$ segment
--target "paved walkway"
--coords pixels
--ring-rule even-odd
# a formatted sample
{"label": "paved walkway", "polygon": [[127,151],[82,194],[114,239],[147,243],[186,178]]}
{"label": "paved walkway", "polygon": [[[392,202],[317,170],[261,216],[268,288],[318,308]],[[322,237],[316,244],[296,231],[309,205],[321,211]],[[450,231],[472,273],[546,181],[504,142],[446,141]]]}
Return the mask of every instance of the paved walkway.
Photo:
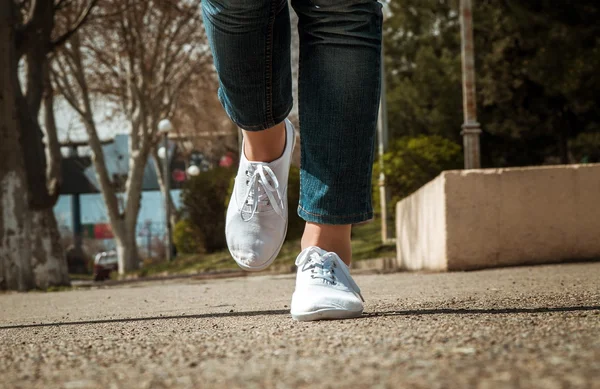
{"label": "paved walkway", "polygon": [[293,276],[258,276],[213,280],[186,279],[49,293],[0,294],[0,388],[184,388],[217,387],[278,388],[291,387],[396,388],[403,387],[426,388],[600,388],[600,263],[512,268],[465,273],[364,275],[355,277],[367,300],[365,315],[360,319],[334,322],[294,323],[287,312],[294,283]]}

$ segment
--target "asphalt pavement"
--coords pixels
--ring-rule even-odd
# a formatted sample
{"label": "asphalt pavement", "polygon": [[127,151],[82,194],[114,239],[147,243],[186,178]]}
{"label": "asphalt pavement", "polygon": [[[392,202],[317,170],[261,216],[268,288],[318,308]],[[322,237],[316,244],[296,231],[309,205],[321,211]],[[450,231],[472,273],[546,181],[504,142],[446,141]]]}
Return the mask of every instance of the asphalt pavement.
{"label": "asphalt pavement", "polygon": [[600,263],[591,263],[509,268],[463,273],[402,273],[355,276],[366,300],[364,317],[352,320],[303,323],[293,322],[288,311],[294,284],[294,275],[264,275],[210,280],[194,278],[93,287],[61,292],[0,293],[0,388],[288,388],[466,388],[600,388]]}

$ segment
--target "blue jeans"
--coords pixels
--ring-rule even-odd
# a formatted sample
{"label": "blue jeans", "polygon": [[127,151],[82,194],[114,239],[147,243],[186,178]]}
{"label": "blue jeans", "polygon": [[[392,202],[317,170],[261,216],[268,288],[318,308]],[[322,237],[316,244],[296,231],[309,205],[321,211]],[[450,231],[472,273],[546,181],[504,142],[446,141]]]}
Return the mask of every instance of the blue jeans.
{"label": "blue jeans", "polygon": [[[301,139],[301,189],[298,213],[304,220],[322,224],[353,224],[372,219],[371,181],[380,87],[382,15],[381,6],[376,0],[290,0],[299,18],[298,28],[300,40],[299,87],[299,112]],[[202,5],[204,21],[220,83],[219,97],[230,118],[240,127],[249,131],[260,131],[274,126],[284,120],[292,109],[290,46],[291,39],[288,0],[203,0]]]}

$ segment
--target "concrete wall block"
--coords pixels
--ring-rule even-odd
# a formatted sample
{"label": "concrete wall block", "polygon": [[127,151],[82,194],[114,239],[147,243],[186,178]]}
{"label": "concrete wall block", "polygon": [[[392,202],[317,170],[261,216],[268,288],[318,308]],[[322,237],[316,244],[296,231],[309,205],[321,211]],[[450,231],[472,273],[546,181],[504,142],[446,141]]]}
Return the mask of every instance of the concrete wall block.
{"label": "concrete wall block", "polygon": [[398,266],[403,269],[416,270],[420,269],[443,270],[447,269],[446,242],[446,202],[442,200],[445,198],[445,176],[443,175],[429,183],[412,195],[397,204],[396,209],[396,223]]}
{"label": "concrete wall block", "polygon": [[560,262],[566,260],[600,258],[600,164],[498,169],[486,169],[445,172],[415,193],[397,204],[398,263],[403,269],[456,270],[466,270],[502,266]]}

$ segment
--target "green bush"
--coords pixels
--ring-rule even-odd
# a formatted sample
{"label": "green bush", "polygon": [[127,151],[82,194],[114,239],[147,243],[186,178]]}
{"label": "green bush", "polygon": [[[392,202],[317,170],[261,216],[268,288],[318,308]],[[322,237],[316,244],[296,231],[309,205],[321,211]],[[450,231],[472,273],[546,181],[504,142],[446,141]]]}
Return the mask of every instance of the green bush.
{"label": "green bush", "polygon": [[225,227],[226,209],[224,200],[228,195],[230,181],[237,171],[233,168],[227,168],[219,167],[214,169],[210,170],[188,180],[184,186],[181,196],[185,217],[193,228],[197,230],[203,238],[203,244],[204,248],[208,253],[220,250],[226,248],[225,231]]}
{"label": "green bush", "polygon": [[188,219],[182,219],[175,225],[173,233],[173,241],[178,253],[185,254],[195,254],[204,251],[204,238],[201,231]]}
{"label": "green bush", "polygon": [[575,139],[569,141],[569,150],[577,163],[596,163],[600,162],[600,132],[592,133],[586,133],[588,132],[579,134]]}
{"label": "green bush", "polygon": [[[391,144],[388,152],[384,154],[384,169],[386,184],[391,197],[388,212],[393,212],[396,203],[414,192],[437,176],[443,171],[461,168],[463,163],[462,148],[457,144],[440,136],[419,136],[417,137],[402,137]],[[373,189],[375,201],[379,201],[378,175],[380,171],[378,162],[376,162],[373,177]]]}
{"label": "green bush", "polygon": [[[286,237],[286,241],[293,240],[300,238],[304,230],[305,221],[298,216],[297,211],[299,202],[300,182],[300,169],[294,166],[291,166],[289,174],[288,185],[288,212],[289,216],[288,225],[288,229]],[[225,207],[227,207],[232,194],[235,178],[233,176],[229,185],[229,189],[226,198]]]}

